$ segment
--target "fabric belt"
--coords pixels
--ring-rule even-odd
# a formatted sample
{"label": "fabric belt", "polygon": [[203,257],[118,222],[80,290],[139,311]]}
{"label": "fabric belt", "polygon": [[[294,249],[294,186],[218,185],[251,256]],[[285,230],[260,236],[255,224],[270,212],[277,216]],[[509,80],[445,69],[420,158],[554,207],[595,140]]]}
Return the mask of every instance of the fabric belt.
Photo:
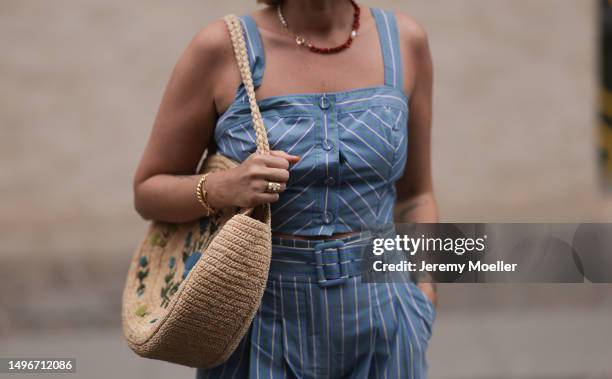
{"label": "fabric belt", "polygon": [[270,271],[270,279],[276,279],[284,274],[314,281],[321,287],[326,288],[344,284],[349,278],[361,275],[362,271],[363,252],[369,244],[371,236],[367,233],[359,233],[346,238],[327,240],[297,240],[272,237],[272,255]]}

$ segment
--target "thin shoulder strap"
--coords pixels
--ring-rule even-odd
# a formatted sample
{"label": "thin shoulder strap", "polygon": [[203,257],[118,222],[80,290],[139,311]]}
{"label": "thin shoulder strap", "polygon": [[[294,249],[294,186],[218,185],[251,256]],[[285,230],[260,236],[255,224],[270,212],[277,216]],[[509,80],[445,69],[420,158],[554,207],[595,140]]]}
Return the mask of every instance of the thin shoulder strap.
{"label": "thin shoulder strap", "polygon": [[256,139],[257,151],[264,154],[269,154],[269,146],[267,134],[259,108],[257,104],[254,85],[250,67],[248,55],[241,22],[236,16],[232,15],[224,16],[224,20],[228,28],[231,38],[236,60],[239,68],[243,84],[247,94],[249,102],[254,130],[256,135]]}
{"label": "thin shoulder strap", "polygon": [[380,40],[385,70],[385,84],[403,90],[403,69],[399,38],[399,34],[396,19],[394,13],[390,11],[372,8],[372,13],[375,19]]}
{"label": "thin shoulder strap", "polygon": [[244,32],[251,70],[254,84],[256,88],[260,86],[262,81],[265,68],[265,55],[262,40],[258,29],[254,19],[250,16],[246,15],[239,18]]}

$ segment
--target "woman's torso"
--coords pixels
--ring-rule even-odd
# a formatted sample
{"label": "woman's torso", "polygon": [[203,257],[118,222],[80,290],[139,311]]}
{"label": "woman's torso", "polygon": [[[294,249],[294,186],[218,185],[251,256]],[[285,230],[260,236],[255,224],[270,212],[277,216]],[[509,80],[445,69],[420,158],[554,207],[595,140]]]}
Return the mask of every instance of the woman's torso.
{"label": "woman's torso", "polygon": [[[338,92],[299,94],[266,97],[258,102],[268,133],[271,148],[302,156],[301,161],[290,168],[290,178],[285,191],[278,202],[272,204],[272,230],[278,234],[309,237],[316,236],[329,236],[358,231],[367,226],[391,223],[396,196],[395,183],[403,175],[407,153],[408,99],[403,90],[403,67],[396,21],[392,12],[373,9],[384,66],[384,80],[382,84]],[[241,162],[255,151],[255,142],[245,90],[242,84],[238,89],[234,101],[217,122],[214,137],[219,153]],[[255,87],[261,86],[265,72],[266,58],[260,33],[252,16],[241,17],[244,30]]]}

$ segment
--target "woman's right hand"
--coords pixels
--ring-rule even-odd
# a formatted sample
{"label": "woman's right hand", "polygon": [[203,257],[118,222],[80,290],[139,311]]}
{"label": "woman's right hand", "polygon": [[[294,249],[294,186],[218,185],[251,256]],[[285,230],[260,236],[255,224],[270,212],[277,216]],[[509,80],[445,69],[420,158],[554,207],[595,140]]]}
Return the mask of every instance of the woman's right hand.
{"label": "woman's right hand", "polygon": [[276,182],[281,184],[281,194],[286,188],[286,184],[289,178],[289,166],[296,163],[300,160],[300,156],[290,155],[281,151],[271,151],[269,155],[254,153],[238,166],[229,170],[211,173],[205,181],[204,186],[209,204],[216,209],[221,209],[233,207],[251,208],[261,204],[272,203],[279,200],[279,193],[270,193],[266,192],[269,182]]}

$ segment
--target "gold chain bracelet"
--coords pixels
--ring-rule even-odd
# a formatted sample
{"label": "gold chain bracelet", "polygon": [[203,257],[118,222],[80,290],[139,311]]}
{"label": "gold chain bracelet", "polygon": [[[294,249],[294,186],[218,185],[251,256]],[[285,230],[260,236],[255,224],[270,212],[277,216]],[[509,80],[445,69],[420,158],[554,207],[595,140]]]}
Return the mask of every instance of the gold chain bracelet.
{"label": "gold chain bracelet", "polygon": [[196,197],[198,201],[207,212],[207,216],[216,213],[216,211],[209,203],[207,199],[207,192],[202,188],[209,174],[203,174],[199,180],[196,189]]}

